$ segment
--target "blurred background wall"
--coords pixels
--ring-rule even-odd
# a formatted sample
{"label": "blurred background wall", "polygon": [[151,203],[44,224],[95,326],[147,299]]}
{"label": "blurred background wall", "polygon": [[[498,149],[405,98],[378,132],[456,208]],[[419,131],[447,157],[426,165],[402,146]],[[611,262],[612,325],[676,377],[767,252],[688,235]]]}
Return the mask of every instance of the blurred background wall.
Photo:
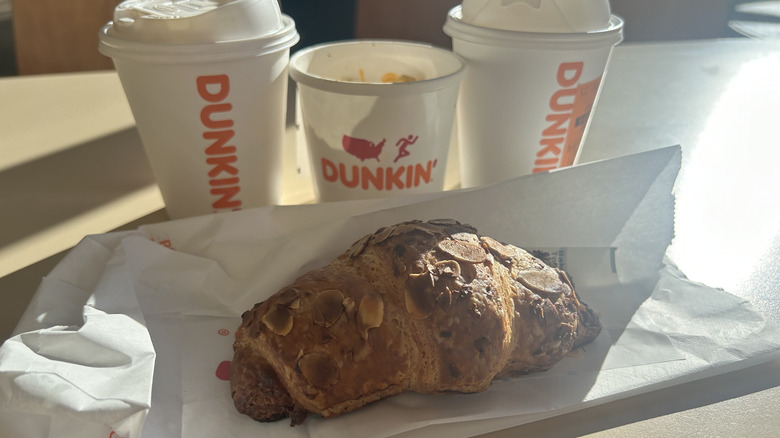
{"label": "blurred background wall", "polygon": [[0,77],[11,75],[16,73],[16,67],[15,54],[13,42],[12,13],[11,0],[0,0]]}
{"label": "blurred background wall", "polygon": [[[739,35],[728,27],[728,21],[734,12],[734,5],[744,0],[610,0],[612,12],[625,20],[624,37],[626,42],[735,37]],[[357,12],[356,33],[358,37],[371,38],[382,37],[387,38],[404,37],[427,42],[446,47],[450,45],[450,38],[441,31],[448,10],[461,3],[461,0],[395,0],[391,1],[357,0],[356,8]]]}
{"label": "blurred background wall", "polygon": [[98,31],[101,26],[111,19],[118,0],[12,0],[12,23],[17,73],[23,74],[56,73],[74,71],[98,70],[112,68],[111,60],[97,53]]}
{"label": "blurred background wall", "polygon": [[[0,0],[0,76],[108,69],[112,68],[111,61],[97,52],[97,33],[100,27],[111,19],[113,9],[120,0]],[[443,47],[449,47],[451,41],[441,30],[447,11],[461,0],[280,0],[282,10],[296,20],[302,40],[293,50],[320,42],[354,38],[396,38],[428,42]],[[733,37],[740,36],[728,27],[728,20],[733,17],[735,4],[745,0],[611,0],[612,11],[625,19],[625,42]]]}

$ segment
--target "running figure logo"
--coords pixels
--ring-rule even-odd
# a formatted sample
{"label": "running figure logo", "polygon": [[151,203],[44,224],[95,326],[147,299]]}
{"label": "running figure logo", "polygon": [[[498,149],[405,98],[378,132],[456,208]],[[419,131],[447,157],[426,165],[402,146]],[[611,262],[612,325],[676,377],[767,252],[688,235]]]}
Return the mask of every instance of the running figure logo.
{"label": "running figure logo", "polygon": [[398,154],[393,162],[397,162],[400,158],[411,155],[407,148],[418,140],[418,136],[414,136],[410,134],[406,137],[402,138],[397,141],[396,145],[399,149],[398,150]]}

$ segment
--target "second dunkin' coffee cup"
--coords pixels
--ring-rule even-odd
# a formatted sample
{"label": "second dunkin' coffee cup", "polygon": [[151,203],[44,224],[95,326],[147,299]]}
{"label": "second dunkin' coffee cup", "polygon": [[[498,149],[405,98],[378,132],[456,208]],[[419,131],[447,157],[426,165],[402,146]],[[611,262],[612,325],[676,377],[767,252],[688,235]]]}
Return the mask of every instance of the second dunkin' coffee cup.
{"label": "second dunkin' coffee cup", "polygon": [[286,110],[287,70],[290,49],[299,39],[293,20],[281,13],[276,0],[127,0],[116,6],[113,20],[101,29],[99,49],[105,55],[112,57],[131,108],[150,163],[163,196],[169,216],[177,218],[279,203],[282,151]]}
{"label": "second dunkin' coffee cup", "polygon": [[453,50],[467,61],[467,74],[462,84],[458,105],[458,120],[461,182],[462,187],[480,186],[519,176],[572,165],[576,162],[603,79],[613,46],[622,40],[623,20],[611,14],[608,0],[463,0],[463,4],[450,10],[444,28],[445,32],[453,38]]}
{"label": "second dunkin' coffee cup", "polygon": [[409,42],[356,40],[318,45],[298,51],[290,61],[290,74],[297,83],[304,131],[318,198],[323,201],[386,197],[439,191],[443,188],[459,86],[465,67],[463,60],[452,52],[424,44]]}

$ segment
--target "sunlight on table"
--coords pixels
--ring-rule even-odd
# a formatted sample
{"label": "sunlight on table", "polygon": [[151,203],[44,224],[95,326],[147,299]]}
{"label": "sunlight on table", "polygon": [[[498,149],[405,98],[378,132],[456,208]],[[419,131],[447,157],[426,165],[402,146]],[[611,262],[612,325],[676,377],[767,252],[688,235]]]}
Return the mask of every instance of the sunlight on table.
{"label": "sunlight on table", "polygon": [[[780,163],[780,147],[766,148],[766,143],[778,144],[778,111],[780,100],[780,55],[771,55],[745,63],[725,90],[719,102],[709,115],[706,127],[688,160],[689,164],[677,185],[676,235],[671,256],[690,279],[731,290],[745,282],[771,247],[773,241],[780,231],[780,203],[774,202],[766,195],[780,192],[780,180],[776,174]],[[753,84],[771,84],[770,88],[759,88]],[[741,229],[752,231],[744,233],[733,231]]]}

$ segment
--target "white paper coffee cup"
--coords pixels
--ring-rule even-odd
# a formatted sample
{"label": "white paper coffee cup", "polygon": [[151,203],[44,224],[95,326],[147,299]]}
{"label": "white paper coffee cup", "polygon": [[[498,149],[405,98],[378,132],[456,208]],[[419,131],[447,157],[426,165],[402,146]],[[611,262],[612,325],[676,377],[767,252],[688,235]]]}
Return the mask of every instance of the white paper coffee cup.
{"label": "white paper coffee cup", "polygon": [[462,8],[458,6],[449,11],[443,31],[453,38],[453,50],[467,61],[467,76],[462,83],[457,111],[460,161],[461,187],[471,187],[485,185],[523,175],[546,171],[576,163],[603,80],[613,46],[621,42],[623,22],[619,17],[610,16],[608,26],[598,30],[580,32],[528,32],[479,26],[462,21]]}
{"label": "white paper coffee cup", "polygon": [[[314,46],[300,51],[293,56],[290,63],[290,74],[297,83],[303,124],[316,191],[320,201],[374,198],[440,191],[443,187],[459,85],[465,66],[461,58],[449,51],[423,44],[410,42],[357,40]],[[383,82],[383,76],[389,75],[413,77],[413,82]]]}
{"label": "white paper coffee cup", "polygon": [[101,29],[99,50],[112,58],[131,108],[152,169],[163,196],[169,216],[176,218],[275,204],[279,202],[286,111],[287,75],[289,48],[299,40],[293,20],[281,14],[275,0],[243,1],[207,0],[172,2],[156,0],[130,0],[117,6],[114,20]]}

